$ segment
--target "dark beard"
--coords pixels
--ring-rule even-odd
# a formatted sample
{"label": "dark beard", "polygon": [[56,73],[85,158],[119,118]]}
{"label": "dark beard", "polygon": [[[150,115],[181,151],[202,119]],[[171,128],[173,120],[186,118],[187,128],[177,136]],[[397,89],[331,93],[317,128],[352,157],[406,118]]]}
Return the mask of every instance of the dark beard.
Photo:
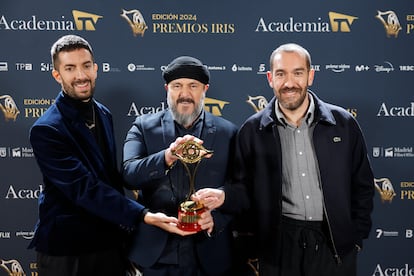
{"label": "dark beard", "polygon": [[287,103],[288,102],[279,100],[279,104],[284,108],[288,110],[294,111],[295,110],[301,106],[305,99],[307,94],[306,93],[306,92],[302,94],[303,91],[300,89],[284,89],[280,92],[282,93],[285,91],[291,91],[293,90],[300,94],[300,98],[296,101]]}

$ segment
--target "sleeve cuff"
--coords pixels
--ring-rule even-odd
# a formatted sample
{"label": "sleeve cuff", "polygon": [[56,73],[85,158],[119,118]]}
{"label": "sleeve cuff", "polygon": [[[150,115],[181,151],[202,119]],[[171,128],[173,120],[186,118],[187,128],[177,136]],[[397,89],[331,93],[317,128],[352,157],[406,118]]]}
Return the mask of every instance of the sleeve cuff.
{"label": "sleeve cuff", "polygon": [[148,208],[144,208],[141,212],[140,217],[140,221],[143,222],[144,222],[145,215],[149,212],[149,209]]}

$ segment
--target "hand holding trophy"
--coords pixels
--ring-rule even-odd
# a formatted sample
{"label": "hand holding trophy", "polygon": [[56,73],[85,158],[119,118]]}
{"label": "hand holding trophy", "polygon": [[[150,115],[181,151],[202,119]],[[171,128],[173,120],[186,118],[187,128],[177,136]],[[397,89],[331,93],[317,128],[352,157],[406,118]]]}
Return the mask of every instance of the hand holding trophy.
{"label": "hand holding trophy", "polygon": [[[193,140],[188,140],[177,147],[177,148],[171,153],[178,158],[185,168],[188,174],[189,178],[189,182],[190,186],[188,195],[185,201],[180,204],[178,212],[178,227],[185,231],[200,231],[202,230],[198,222],[200,216],[205,210],[205,209],[202,203],[191,200],[191,196],[195,191],[195,178],[198,167],[202,159],[207,156],[212,154],[213,151],[205,149],[202,145],[198,143]],[[195,164],[190,168],[189,164]]]}

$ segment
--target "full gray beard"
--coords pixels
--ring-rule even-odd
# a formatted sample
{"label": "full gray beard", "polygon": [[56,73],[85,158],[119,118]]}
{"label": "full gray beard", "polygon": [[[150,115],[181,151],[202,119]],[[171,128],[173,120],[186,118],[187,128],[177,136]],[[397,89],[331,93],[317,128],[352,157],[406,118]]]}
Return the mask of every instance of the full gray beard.
{"label": "full gray beard", "polygon": [[185,127],[190,127],[200,114],[203,108],[204,104],[204,97],[200,100],[199,105],[195,106],[195,107],[194,111],[190,114],[180,114],[177,110],[177,104],[172,101],[171,97],[167,96],[167,103],[174,120],[181,125]]}

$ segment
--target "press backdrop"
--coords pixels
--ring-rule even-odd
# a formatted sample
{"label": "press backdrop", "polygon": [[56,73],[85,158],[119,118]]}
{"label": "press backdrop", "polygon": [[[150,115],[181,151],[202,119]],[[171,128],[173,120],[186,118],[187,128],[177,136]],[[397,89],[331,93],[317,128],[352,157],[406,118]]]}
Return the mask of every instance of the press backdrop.
{"label": "press backdrop", "polygon": [[[33,235],[33,228],[37,218],[37,200],[43,184],[28,138],[28,130],[34,122],[53,102],[60,88],[51,76],[50,47],[57,38],[66,34],[79,34],[92,43],[99,68],[96,98],[110,108],[113,112],[119,159],[125,135],[135,117],[147,113],[153,113],[166,108],[165,92],[161,75],[163,68],[174,58],[180,55],[193,55],[207,64],[211,72],[211,85],[206,98],[206,109],[239,125],[249,116],[264,106],[274,94],[265,81],[269,55],[280,43],[297,42],[310,51],[316,75],[312,88],[323,100],[343,106],[357,118],[364,132],[376,179],[376,191],[372,233],[359,257],[359,275],[414,275],[413,235],[414,177],[413,171],[414,69],[413,43],[414,39],[414,4],[412,0],[385,0],[369,1],[345,0],[249,1],[139,0],[42,1],[2,0],[0,6],[0,137],[0,275],[37,275],[35,253],[26,249]],[[332,165],[342,156],[332,156]]]}

